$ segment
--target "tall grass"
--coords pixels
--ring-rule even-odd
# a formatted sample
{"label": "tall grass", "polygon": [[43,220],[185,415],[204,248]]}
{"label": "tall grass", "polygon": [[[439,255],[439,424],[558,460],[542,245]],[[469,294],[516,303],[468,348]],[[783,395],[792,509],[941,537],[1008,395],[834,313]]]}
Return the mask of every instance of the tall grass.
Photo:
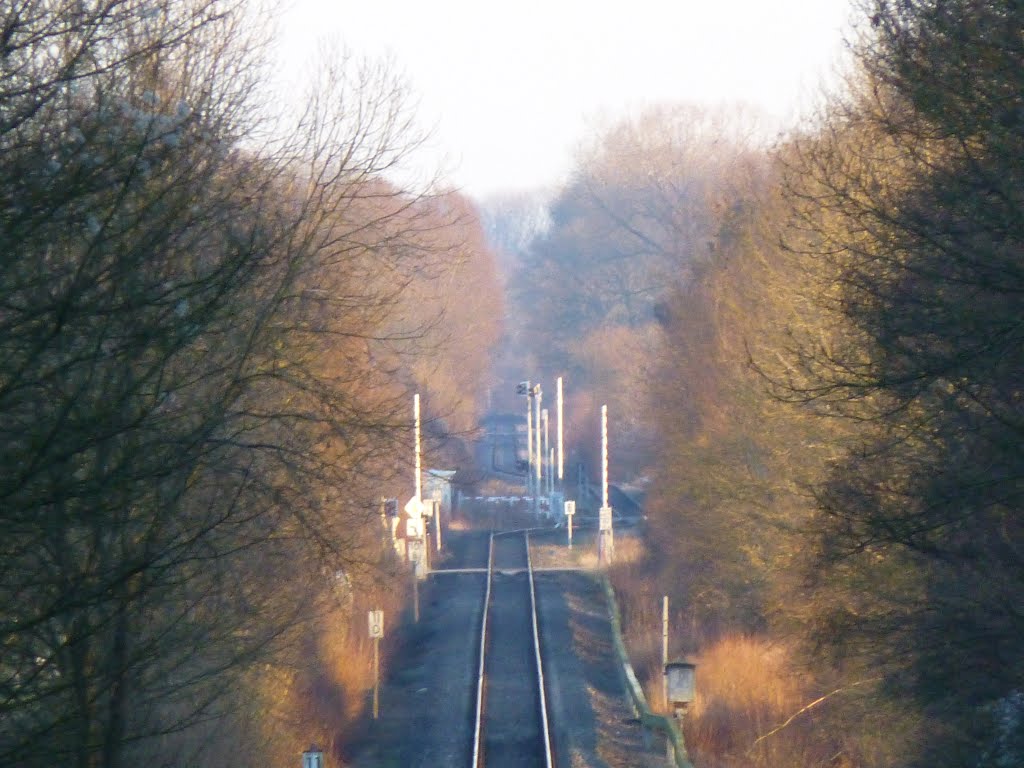
{"label": "tall grass", "polygon": [[[697,664],[697,694],[684,719],[683,728],[688,750],[697,768],[810,768],[816,766],[839,768],[856,764],[845,749],[843,734],[835,731],[836,717],[829,717],[830,701],[804,709],[821,696],[821,685],[798,668],[796,649],[769,636],[711,631],[695,622],[676,599],[671,601],[669,660],[687,659]],[[610,573],[619,601],[625,642],[652,709],[666,713],[662,684],[662,595],[672,590],[659,587],[643,563],[644,558],[635,545],[629,562],[618,561]]]}
{"label": "tall grass", "polygon": [[836,751],[833,741],[816,732],[811,713],[789,720],[815,697],[809,693],[811,683],[793,670],[790,650],[763,637],[731,635],[723,637],[697,655],[699,681],[697,697],[685,725],[687,743],[702,765],[737,766],[808,766],[829,764]]}
{"label": "tall grass", "polygon": [[352,588],[340,590],[333,606],[307,621],[292,653],[253,672],[248,682],[249,698],[237,722],[239,738],[235,754],[242,764],[280,766],[298,765],[298,755],[312,743],[316,743],[329,755],[328,765],[343,765],[341,754],[346,743],[357,734],[357,725],[365,718],[373,682],[373,645],[368,636],[367,610],[383,609],[385,618],[385,637],[380,646],[382,678],[396,645],[396,625],[402,614],[411,582],[404,567],[391,574],[387,556],[382,566],[364,573]]}

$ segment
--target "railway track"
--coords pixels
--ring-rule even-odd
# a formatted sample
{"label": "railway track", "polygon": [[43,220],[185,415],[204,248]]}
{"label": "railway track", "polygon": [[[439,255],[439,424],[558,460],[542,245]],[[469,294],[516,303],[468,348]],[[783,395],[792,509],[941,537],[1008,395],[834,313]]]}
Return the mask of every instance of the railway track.
{"label": "railway track", "polygon": [[491,472],[525,482],[526,470],[516,466],[519,454],[519,437],[515,434],[493,432],[489,435],[491,443]]}
{"label": "railway track", "polygon": [[545,689],[535,586],[529,552],[529,532],[522,531],[490,535],[486,584],[479,639],[479,658],[472,763],[473,768],[553,768],[554,761],[547,699]]}

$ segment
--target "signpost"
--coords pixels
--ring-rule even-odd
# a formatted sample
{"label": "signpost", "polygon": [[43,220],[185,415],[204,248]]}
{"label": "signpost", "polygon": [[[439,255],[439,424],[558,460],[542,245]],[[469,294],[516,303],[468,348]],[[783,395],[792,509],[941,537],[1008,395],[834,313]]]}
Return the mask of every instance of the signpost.
{"label": "signpost", "polygon": [[373,709],[373,719],[377,719],[379,712],[379,642],[384,633],[383,626],[383,610],[370,610],[368,613],[368,628],[369,636],[373,641],[374,654],[373,658],[374,676]]}
{"label": "signpost", "polygon": [[[424,539],[421,537],[411,538],[407,538],[407,548],[409,560],[414,565],[414,574],[418,579],[425,578],[427,565],[427,552]],[[423,521],[418,521],[422,530]]]}
{"label": "signpost", "polygon": [[[427,557],[425,543],[425,537],[426,529],[424,515],[428,507],[418,496],[414,496],[404,505],[404,510],[409,516],[406,521],[406,537],[407,557],[413,565],[416,578],[424,578],[427,565]],[[433,507],[432,503],[429,507],[432,513]]]}
{"label": "signpost", "polygon": [[568,543],[568,547],[572,549],[573,527],[573,517],[575,513],[575,500],[564,501],[564,512],[567,518]]}
{"label": "signpost", "polygon": [[424,539],[420,538],[408,538],[406,543],[408,555],[411,565],[412,582],[414,605],[414,621],[418,623],[420,614],[419,601],[419,591],[418,582],[426,577],[426,566],[427,550]]}
{"label": "signpost", "polygon": [[383,637],[383,610],[372,610],[368,612],[368,630],[370,639],[379,639]]}

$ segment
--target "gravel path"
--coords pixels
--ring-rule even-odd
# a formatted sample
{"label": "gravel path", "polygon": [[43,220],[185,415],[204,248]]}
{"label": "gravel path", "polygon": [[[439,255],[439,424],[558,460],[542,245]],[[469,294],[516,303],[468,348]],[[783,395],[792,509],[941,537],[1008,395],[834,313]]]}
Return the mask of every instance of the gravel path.
{"label": "gravel path", "polygon": [[468,766],[471,761],[471,740],[475,707],[478,640],[486,576],[477,574],[447,574],[435,576],[423,586],[420,624],[399,628],[403,636],[397,658],[392,660],[381,691],[380,720],[364,718],[360,733],[347,750],[346,765],[361,768],[436,768]]}
{"label": "gravel path", "polygon": [[605,599],[600,584],[586,573],[543,573],[536,576],[547,689],[555,731],[553,735],[557,768],[666,768],[664,741],[653,737],[636,720],[627,698],[615,657]]}
{"label": "gravel path", "polygon": [[444,542],[444,550],[434,567],[440,569],[465,568],[486,568],[488,554],[489,532],[480,530],[453,530],[446,534]]}
{"label": "gravel path", "polygon": [[[466,768],[470,765],[479,629],[483,606],[484,574],[434,574],[423,586],[421,622],[400,627],[400,651],[390,664],[381,693],[381,716],[378,722],[366,717],[357,739],[350,739],[345,765],[357,768]],[[665,768],[664,745],[633,720],[611,641],[611,627],[601,587],[591,575],[580,573],[541,573],[536,576],[547,693],[552,720],[557,768]],[[492,619],[492,654],[511,663],[509,675],[492,673],[489,692],[491,712],[502,725],[491,725],[487,731],[491,768],[499,764],[524,768],[535,765],[533,726],[512,709],[502,712],[502,704],[529,704],[522,712],[535,712],[532,656],[525,658],[526,644],[515,639],[530,632],[526,601],[526,574],[498,574],[494,581],[495,596],[503,607]],[[452,539],[454,551],[446,564],[450,567],[482,567],[486,560],[486,534],[467,532]],[[521,538],[497,537],[495,554],[497,569],[521,567]]]}

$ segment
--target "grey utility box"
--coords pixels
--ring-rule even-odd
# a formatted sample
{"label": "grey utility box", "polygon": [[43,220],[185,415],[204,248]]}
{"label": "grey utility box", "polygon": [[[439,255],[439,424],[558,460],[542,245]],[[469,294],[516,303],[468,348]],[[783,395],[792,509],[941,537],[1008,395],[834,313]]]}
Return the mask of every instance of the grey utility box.
{"label": "grey utility box", "polygon": [[303,753],[302,768],[324,768],[324,755],[318,746],[312,745],[308,750]]}
{"label": "grey utility box", "polygon": [[695,699],[695,673],[696,665],[685,662],[671,662],[666,664],[665,671],[667,682],[667,698],[674,710],[684,709]]}

